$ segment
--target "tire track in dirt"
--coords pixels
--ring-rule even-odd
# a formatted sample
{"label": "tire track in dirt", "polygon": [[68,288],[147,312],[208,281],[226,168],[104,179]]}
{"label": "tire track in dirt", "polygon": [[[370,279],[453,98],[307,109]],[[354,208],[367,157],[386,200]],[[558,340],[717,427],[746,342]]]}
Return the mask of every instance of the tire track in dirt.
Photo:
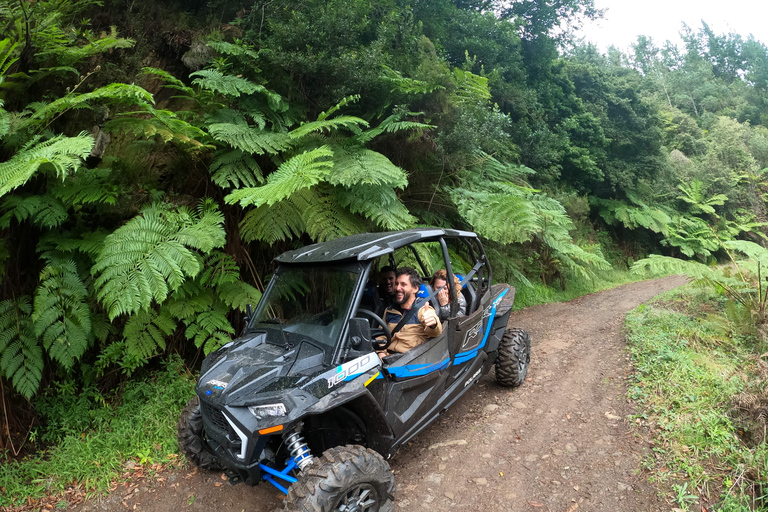
{"label": "tire track in dirt", "polygon": [[[440,419],[421,433],[390,462],[397,481],[395,510],[465,510],[573,512],[577,510],[603,512],[658,511],[670,508],[657,497],[641,469],[646,447],[630,433],[626,416],[634,411],[625,398],[630,365],[621,328],[626,313],[654,296],[685,283],[683,276],[635,283],[578,298],[570,302],[538,306],[512,313],[510,325],[528,330],[532,338],[532,361],[526,384],[513,390],[496,386],[492,372],[487,375]],[[269,486],[231,486],[222,480],[220,473],[193,471],[162,475],[165,481],[141,484],[137,488],[121,486],[107,498],[90,501],[76,511],[167,511],[266,512],[281,506],[280,495]],[[452,441],[459,443],[448,446],[434,446]]]}

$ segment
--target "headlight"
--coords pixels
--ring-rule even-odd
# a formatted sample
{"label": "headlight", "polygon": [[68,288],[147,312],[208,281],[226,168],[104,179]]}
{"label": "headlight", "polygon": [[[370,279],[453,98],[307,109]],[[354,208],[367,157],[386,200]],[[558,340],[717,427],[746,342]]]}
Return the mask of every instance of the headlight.
{"label": "headlight", "polygon": [[248,408],[253,415],[258,419],[262,419],[270,417],[276,417],[285,416],[287,413],[287,409],[283,403],[278,403],[274,404],[250,406]]}

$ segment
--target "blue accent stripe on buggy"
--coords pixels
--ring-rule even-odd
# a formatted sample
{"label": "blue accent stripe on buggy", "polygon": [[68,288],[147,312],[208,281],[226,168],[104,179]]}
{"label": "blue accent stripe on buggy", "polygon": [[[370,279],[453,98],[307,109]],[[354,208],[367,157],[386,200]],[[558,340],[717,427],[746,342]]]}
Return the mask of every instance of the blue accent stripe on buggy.
{"label": "blue accent stripe on buggy", "polygon": [[433,372],[442,370],[449,366],[450,362],[449,358],[436,363],[408,365],[386,368],[388,373],[396,377],[409,377],[425,375]]}
{"label": "blue accent stripe on buggy", "polygon": [[478,347],[468,351],[456,354],[453,364],[456,365],[462,364],[467,361],[476,357],[479,352],[486,344],[493,322],[498,304],[506,293],[509,291],[509,287],[494,300],[488,319],[488,324],[482,341]]}

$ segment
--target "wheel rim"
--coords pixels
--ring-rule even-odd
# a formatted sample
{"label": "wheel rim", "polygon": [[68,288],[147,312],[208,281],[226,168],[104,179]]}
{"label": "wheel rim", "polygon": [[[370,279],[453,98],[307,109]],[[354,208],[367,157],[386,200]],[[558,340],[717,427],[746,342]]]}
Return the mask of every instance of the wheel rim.
{"label": "wheel rim", "polygon": [[366,483],[355,486],[344,494],[339,501],[333,511],[340,512],[375,512],[378,508],[377,492],[374,487]]}

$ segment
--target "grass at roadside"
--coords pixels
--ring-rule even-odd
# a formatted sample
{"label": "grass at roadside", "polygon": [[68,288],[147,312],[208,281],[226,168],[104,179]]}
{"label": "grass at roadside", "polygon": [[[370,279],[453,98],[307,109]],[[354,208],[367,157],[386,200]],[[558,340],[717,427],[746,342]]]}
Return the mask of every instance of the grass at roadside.
{"label": "grass at roadside", "polygon": [[533,282],[531,287],[522,285],[516,287],[516,294],[514,306],[515,310],[542,304],[558,302],[565,302],[584,295],[601,291],[634,282],[660,277],[667,274],[657,274],[659,275],[633,273],[628,270],[614,268],[606,271],[601,271],[594,279],[589,279],[574,277],[568,279],[566,283],[566,289],[562,290],[557,283],[555,286],[547,286],[540,282]]}
{"label": "grass at roadside", "polygon": [[630,385],[629,396],[638,403],[641,413],[637,419],[648,427],[652,437],[654,457],[645,461],[654,479],[672,490],[671,498],[677,507],[684,510],[717,510],[726,512],[768,511],[768,446],[765,441],[766,411],[761,412],[762,399],[767,407],[768,364],[761,363],[760,355],[768,349],[743,330],[743,317],[721,297],[706,290],[686,286],[682,291],[670,292],[648,305],[641,306],[627,316],[628,343],[636,370],[634,385]]}
{"label": "grass at roadside", "polygon": [[126,472],[126,463],[149,468],[158,464],[178,464],[175,423],[183,406],[192,395],[194,383],[179,360],[174,360],[162,371],[142,381],[129,381],[119,398],[113,403],[83,406],[82,399],[69,403],[64,399],[48,406],[52,411],[48,432],[39,435],[55,435],[57,442],[47,451],[26,459],[14,461],[4,460],[0,453],[0,507],[13,506],[44,495],[55,495],[73,486],[90,493],[103,492]]}

